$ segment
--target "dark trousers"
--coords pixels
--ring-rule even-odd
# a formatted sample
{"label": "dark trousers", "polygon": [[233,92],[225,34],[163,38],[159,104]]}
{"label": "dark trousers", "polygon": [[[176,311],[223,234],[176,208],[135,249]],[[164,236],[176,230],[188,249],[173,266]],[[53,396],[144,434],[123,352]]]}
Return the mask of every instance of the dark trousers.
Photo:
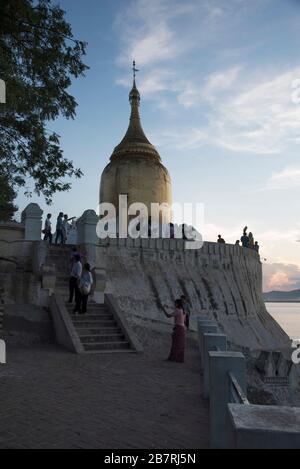
{"label": "dark trousers", "polygon": [[58,244],[58,240],[60,239],[61,244],[64,244],[65,238],[64,239],[64,234],[63,230],[58,229],[56,233],[56,237],[55,244]]}
{"label": "dark trousers", "polygon": [[76,288],[77,282],[78,281],[76,277],[70,277],[69,284],[69,303],[72,303],[73,301]]}
{"label": "dark trousers", "polygon": [[189,329],[190,322],[190,318],[189,314],[186,314],[185,324],[187,329],[188,331]]}
{"label": "dark trousers", "polygon": [[53,236],[51,232],[49,231],[48,233],[47,231],[44,237],[44,241],[49,241],[50,244],[52,244],[52,242]]}
{"label": "dark trousers", "polygon": [[89,295],[83,295],[80,291],[78,287],[76,287],[75,294],[76,307],[75,309],[76,311],[81,313],[84,314],[87,312],[87,307],[88,299]]}

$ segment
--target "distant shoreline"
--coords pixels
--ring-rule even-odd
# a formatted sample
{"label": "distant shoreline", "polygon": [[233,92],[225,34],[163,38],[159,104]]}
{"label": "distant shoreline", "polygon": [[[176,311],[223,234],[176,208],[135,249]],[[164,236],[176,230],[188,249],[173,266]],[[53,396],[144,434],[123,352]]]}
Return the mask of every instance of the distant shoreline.
{"label": "distant shoreline", "polygon": [[265,303],[300,303],[300,300],[264,300]]}

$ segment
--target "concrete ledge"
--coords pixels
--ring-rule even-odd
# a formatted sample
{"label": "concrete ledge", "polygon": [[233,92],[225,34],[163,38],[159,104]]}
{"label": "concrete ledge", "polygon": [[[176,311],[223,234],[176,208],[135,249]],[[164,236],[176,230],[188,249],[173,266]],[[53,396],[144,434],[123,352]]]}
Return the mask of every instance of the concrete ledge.
{"label": "concrete ledge", "polygon": [[246,406],[233,404],[228,405],[230,419],[232,427],[232,433],[230,447],[234,449],[300,449],[300,409],[298,408],[268,406],[260,406],[250,405]]}
{"label": "concrete ledge", "polygon": [[244,393],[246,393],[246,361],[243,354],[235,352],[209,352],[209,373],[210,379],[209,383],[210,397],[210,440],[212,449],[224,449],[228,448],[230,444],[228,407],[228,403],[232,402],[230,392],[229,372],[234,375]]}
{"label": "concrete ledge", "polygon": [[209,362],[210,357],[209,356],[209,352],[214,351],[218,351],[216,350],[227,352],[227,336],[223,334],[219,334],[203,333],[203,351],[204,355],[203,359],[204,359],[203,365],[204,383],[204,398],[207,399],[209,398],[209,381],[210,377]]}
{"label": "concrete ledge", "polygon": [[105,294],[105,303],[113,314],[116,321],[121,329],[127,340],[131,345],[134,351],[138,353],[142,353],[143,349],[142,345],[139,341],[128,322],[120,310],[116,301],[114,300],[113,295]]}
{"label": "concrete ledge", "polygon": [[66,308],[63,301],[59,295],[52,295],[51,300],[51,312],[53,320],[55,332],[56,340],[59,345],[73,353],[82,354],[84,350],[72,321]]}
{"label": "concrete ledge", "polygon": [[198,320],[198,338],[199,344],[200,358],[201,368],[203,371],[204,365],[204,334],[217,334],[218,330],[218,328],[216,324],[212,321],[202,320]]}

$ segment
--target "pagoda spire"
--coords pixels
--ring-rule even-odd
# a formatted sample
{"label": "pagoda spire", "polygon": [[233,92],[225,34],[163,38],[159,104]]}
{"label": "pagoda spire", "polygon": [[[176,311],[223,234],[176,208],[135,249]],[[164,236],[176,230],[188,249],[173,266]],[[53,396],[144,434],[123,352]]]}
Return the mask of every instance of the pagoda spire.
{"label": "pagoda spire", "polygon": [[136,67],[136,63],[134,60],[132,69],[133,73],[133,85],[129,95],[129,99],[131,107],[130,121],[129,124],[128,129],[122,141],[114,150],[111,159],[126,155],[136,156],[139,155],[147,155],[160,161],[160,157],[154,146],[150,143],[145,134],[142,127],[139,110],[141,98],[136,83],[136,73],[140,71]]}
{"label": "pagoda spire", "polygon": [[131,106],[131,115],[130,120],[134,120],[136,119],[140,121],[139,108],[141,99],[140,94],[137,88],[136,83],[136,73],[140,71],[136,69],[136,63],[137,62],[133,61],[133,85],[132,90],[131,90],[129,95],[129,99]]}

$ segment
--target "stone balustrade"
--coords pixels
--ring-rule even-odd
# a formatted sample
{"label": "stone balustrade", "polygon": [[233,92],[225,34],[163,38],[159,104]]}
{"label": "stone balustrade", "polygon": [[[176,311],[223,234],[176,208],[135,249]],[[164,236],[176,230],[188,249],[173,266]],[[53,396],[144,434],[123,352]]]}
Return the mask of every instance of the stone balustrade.
{"label": "stone balustrade", "polygon": [[[196,253],[200,250],[186,249],[186,241],[181,239],[164,239],[140,238],[136,239],[126,238],[108,238],[106,239],[98,239],[97,244],[102,247],[116,247],[132,249],[132,248],[143,249],[148,249],[160,251],[185,251],[193,253]],[[230,244],[221,244],[213,242],[204,242],[201,250],[201,254],[226,257],[235,256],[244,256],[255,259],[259,258],[258,254],[253,250]]]}
{"label": "stone balustrade", "polygon": [[227,351],[227,335],[216,333],[216,323],[201,318],[198,322],[199,349],[201,354],[201,365],[204,377],[204,397],[209,399],[210,417],[210,439],[211,447],[215,449],[300,449],[300,408],[263,406],[252,405],[248,402],[246,386],[246,359],[242,353]]}

